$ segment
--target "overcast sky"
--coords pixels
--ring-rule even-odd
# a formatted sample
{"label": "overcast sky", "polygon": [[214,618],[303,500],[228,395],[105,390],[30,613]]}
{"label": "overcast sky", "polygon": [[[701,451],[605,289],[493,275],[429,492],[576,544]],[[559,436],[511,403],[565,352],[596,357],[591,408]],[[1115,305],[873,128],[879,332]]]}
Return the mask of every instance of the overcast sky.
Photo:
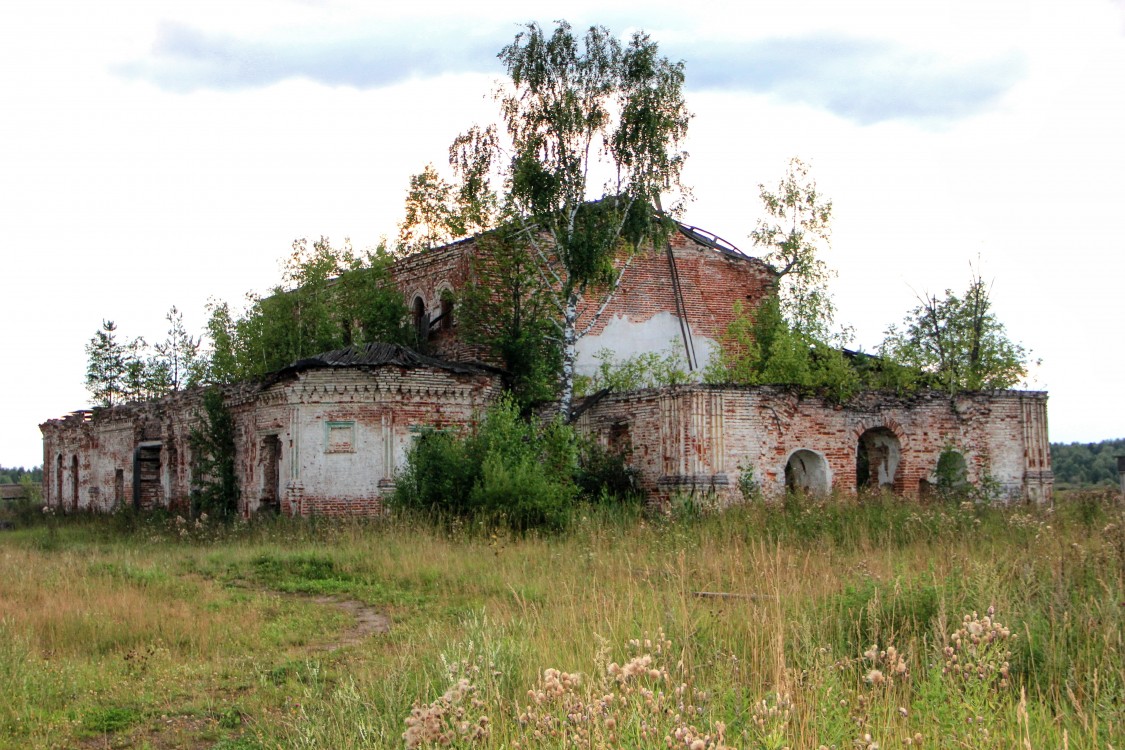
{"label": "overcast sky", "polygon": [[[177,304],[191,328],[201,330],[209,297],[239,303],[246,291],[265,289],[279,280],[278,262],[296,237],[350,239],[360,249],[396,233],[409,175],[443,160],[450,140],[469,125],[494,119],[489,93],[501,70],[494,54],[530,19],[549,27],[562,12],[558,3],[408,3],[389,11],[373,3],[318,0],[251,2],[38,2],[8,2],[0,13],[0,298],[0,465],[41,464],[40,422],[86,406],[84,346],[105,318],[115,320],[123,337],[163,338],[167,308]],[[977,258],[1008,332],[1042,359],[1029,386],[1048,390],[1051,440],[1088,441],[1125,436],[1124,263],[1120,220],[1125,210],[1125,4],[1106,0],[903,2],[712,3],[697,2],[567,3],[564,15],[577,27],[598,22],[623,35],[644,28],[670,57],[685,60],[692,121],[685,178],[696,193],[684,219],[745,249],[759,215],[758,183],[776,184],[792,155],[810,162],[821,191],[834,201],[833,246],[824,258],[840,273],[834,290],[841,318],[856,327],[856,344],[872,350],[922,293],[964,288]]]}

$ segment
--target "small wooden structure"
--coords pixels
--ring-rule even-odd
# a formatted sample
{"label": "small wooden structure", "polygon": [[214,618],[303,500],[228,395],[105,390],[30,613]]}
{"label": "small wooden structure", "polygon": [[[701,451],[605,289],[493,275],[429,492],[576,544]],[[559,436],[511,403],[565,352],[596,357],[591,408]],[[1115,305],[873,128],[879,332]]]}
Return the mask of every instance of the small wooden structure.
{"label": "small wooden structure", "polygon": [[16,483],[14,484],[8,484],[0,485],[0,502],[4,503],[17,501],[24,499],[28,496],[28,490],[34,488],[39,488],[42,486],[38,483],[34,483],[27,485]]}

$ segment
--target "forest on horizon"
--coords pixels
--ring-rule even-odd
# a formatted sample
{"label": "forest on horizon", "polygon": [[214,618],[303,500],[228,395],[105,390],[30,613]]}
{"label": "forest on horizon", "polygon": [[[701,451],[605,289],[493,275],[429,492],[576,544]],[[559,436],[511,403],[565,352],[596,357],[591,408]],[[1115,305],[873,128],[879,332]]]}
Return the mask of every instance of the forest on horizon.
{"label": "forest on horizon", "polygon": [[1066,444],[1062,443],[1051,443],[1052,468],[1054,475],[1056,488],[1077,487],[1095,485],[1117,485],[1120,481],[1117,466],[1117,456],[1125,454],[1125,438],[1120,438],[1088,443],[1075,442]]}
{"label": "forest on horizon", "polygon": [[18,467],[8,467],[0,466],[0,485],[9,484],[18,484],[25,475],[29,477],[30,481],[40,483],[42,482],[42,467],[38,466],[30,468]]}

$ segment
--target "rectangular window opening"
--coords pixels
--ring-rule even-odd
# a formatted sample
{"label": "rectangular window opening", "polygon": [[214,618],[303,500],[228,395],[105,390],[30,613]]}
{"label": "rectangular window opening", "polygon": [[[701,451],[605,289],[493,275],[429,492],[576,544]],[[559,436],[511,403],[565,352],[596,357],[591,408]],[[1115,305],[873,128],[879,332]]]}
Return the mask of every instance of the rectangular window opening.
{"label": "rectangular window opening", "polygon": [[350,453],[355,452],[355,421],[330,421],[326,423],[325,453]]}

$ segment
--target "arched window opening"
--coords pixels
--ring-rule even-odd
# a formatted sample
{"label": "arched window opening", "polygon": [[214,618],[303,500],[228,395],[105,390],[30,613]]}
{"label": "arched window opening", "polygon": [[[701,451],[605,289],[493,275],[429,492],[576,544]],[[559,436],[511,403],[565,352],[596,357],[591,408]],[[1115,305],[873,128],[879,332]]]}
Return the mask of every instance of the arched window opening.
{"label": "arched window opening", "polygon": [[828,466],[826,461],[822,455],[807,449],[800,449],[791,454],[785,466],[785,483],[787,492],[814,495],[822,495],[828,493],[830,486]]}
{"label": "arched window opening", "polygon": [[446,331],[452,330],[453,324],[454,301],[452,292],[449,290],[444,290],[441,295],[441,301],[440,324],[441,330]]}
{"label": "arched window opening", "polygon": [[78,510],[79,494],[79,461],[77,455],[73,455],[71,465],[71,505],[74,510]]}
{"label": "arched window opening", "polygon": [[63,455],[57,454],[55,484],[53,494],[54,504],[61,509],[63,504],[64,462]]}
{"label": "arched window opening", "polygon": [[607,448],[610,453],[627,458],[631,457],[633,449],[630,426],[628,422],[616,422],[610,426],[607,441]]}
{"label": "arched window opening", "polygon": [[859,438],[856,456],[856,481],[857,491],[886,489],[893,488],[898,474],[901,456],[901,447],[898,439],[890,429],[879,427],[865,431]]}
{"label": "arched window opening", "polygon": [[423,298],[419,296],[414,299],[412,310],[413,325],[416,335],[417,341],[422,342],[428,340],[429,326],[429,320]]}

